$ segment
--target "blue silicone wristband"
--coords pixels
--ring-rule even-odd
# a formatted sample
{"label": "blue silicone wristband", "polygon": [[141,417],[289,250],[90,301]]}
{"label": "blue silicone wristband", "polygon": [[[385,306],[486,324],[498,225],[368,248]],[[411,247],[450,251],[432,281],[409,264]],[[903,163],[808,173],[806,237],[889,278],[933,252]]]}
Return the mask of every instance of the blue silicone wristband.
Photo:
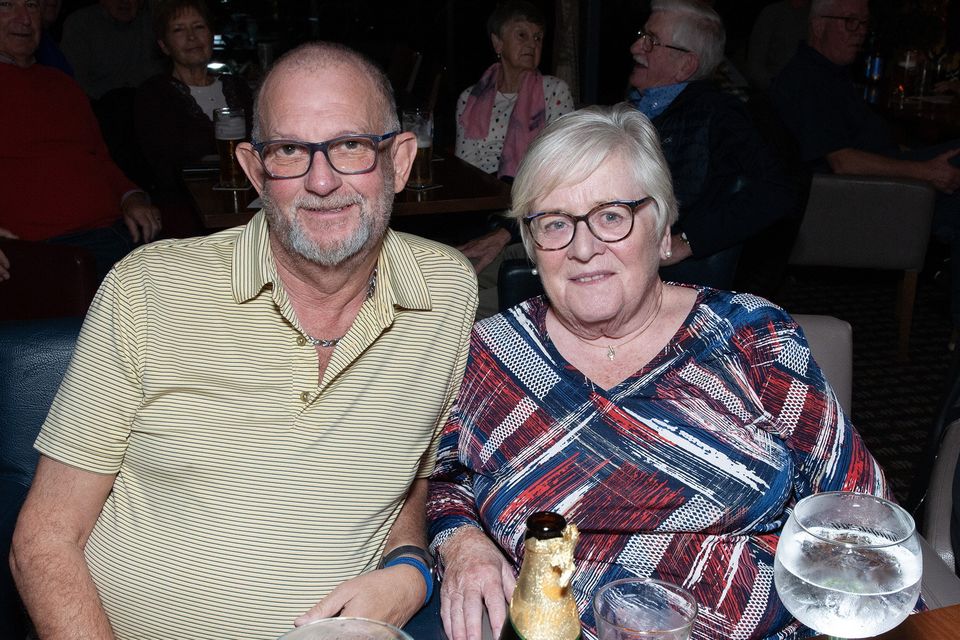
{"label": "blue silicone wristband", "polygon": [[418,558],[407,556],[403,556],[393,559],[387,563],[384,567],[385,568],[401,564],[405,564],[414,567],[419,570],[425,582],[426,590],[426,594],[424,604],[428,603],[432,597],[433,589],[433,578],[430,570],[424,562]]}

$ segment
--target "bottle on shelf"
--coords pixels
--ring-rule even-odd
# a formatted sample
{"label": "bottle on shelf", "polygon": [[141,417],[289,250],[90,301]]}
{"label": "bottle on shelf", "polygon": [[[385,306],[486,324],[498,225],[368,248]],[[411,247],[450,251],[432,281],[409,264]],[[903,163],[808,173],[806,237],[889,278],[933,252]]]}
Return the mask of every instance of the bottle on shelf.
{"label": "bottle on shelf", "polygon": [[876,104],[880,93],[880,85],[883,78],[884,70],[884,58],[879,45],[879,41],[876,32],[872,32],[868,35],[864,68],[864,78],[865,82],[864,95],[865,100],[872,104]]}
{"label": "bottle on shelf", "polygon": [[567,523],[562,515],[552,512],[536,512],[527,518],[524,556],[516,587],[510,602],[509,613],[500,635],[500,640],[577,640],[581,636],[578,610],[571,591],[571,581],[574,569],[573,554],[579,535],[576,525]]}

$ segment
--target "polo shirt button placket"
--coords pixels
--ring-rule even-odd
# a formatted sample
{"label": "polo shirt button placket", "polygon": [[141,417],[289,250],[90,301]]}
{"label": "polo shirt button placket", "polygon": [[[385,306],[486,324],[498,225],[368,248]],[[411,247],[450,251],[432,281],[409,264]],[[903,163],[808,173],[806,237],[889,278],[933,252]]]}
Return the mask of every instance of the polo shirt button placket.
{"label": "polo shirt button placket", "polygon": [[301,392],[300,397],[301,402],[306,403],[310,400],[310,396],[309,392],[305,391]]}
{"label": "polo shirt button placket", "polygon": [[298,346],[304,346],[307,342],[305,337],[301,335],[297,338],[296,342]]}

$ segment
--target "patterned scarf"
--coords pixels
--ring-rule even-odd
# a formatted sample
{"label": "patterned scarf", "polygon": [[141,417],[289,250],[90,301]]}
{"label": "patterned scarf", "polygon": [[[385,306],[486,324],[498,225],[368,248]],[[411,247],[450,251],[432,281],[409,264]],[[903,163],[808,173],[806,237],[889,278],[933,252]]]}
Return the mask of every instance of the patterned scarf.
{"label": "patterned scarf", "polygon": [[[514,176],[518,165],[530,143],[545,126],[546,112],[542,75],[536,70],[523,72],[517,100],[510,117],[505,138],[497,177]],[[497,82],[503,72],[501,63],[497,62],[488,68],[471,92],[460,121],[467,139],[484,139],[488,135],[491,116],[497,92]]]}

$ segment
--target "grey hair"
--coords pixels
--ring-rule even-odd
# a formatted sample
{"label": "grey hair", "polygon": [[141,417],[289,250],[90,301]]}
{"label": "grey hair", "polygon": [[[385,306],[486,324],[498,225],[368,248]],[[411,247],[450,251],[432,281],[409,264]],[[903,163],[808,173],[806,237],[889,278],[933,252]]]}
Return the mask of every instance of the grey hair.
{"label": "grey hair", "polygon": [[689,80],[697,80],[710,77],[723,59],[726,42],[725,28],[720,17],[713,8],[698,0],[653,0],[651,8],[652,12],[670,12],[677,16],[674,26],[670,44],[688,49],[698,55],[699,65]]}
{"label": "grey hair", "polygon": [[365,77],[371,84],[374,90],[372,98],[381,112],[380,124],[382,128],[377,134],[400,129],[400,125],[392,86],[384,71],[360,53],[342,44],[330,42],[318,41],[304,44],[284,54],[271,66],[258,91],[254,103],[252,139],[259,141],[262,129],[261,115],[268,106],[265,101],[272,80],[282,73],[298,69],[315,72],[336,66],[350,66],[357,72],[358,80]]}
{"label": "grey hair", "polygon": [[810,19],[817,17],[828,11],[833,12],[836,5],[836,0],[812,0],[810,7],[809,14]]}
{"label": "grey hair", "polygon": [[657,240],[663,235],[665,229],[676,221],[678,215],[670,171],[663,154],[656,129],[644,115],[626,102],[609,107],[591,106],[568,114],[551,122],[532,143],[519,166],[512,188],[512,208],[508,215],[518,221],[524,246],[528,255],[533,260],[535,245],[522,218],[532,212],[533,204],[561,186],[577,184],[585,180],[607,161],[614,158],[622,158],[631,168],[630,179],[656,201],[654,217]]}

